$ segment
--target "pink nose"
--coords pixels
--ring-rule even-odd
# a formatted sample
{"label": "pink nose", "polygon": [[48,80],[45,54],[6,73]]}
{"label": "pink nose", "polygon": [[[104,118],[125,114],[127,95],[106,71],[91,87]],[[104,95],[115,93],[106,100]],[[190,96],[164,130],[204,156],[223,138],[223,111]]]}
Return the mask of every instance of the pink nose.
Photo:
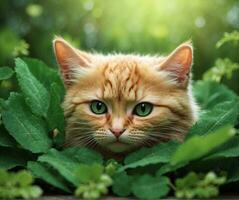
{"label": "pink nose", "polygon": [[126,129],[110,129],[110,131],[114,134],[116,138],[118,138],[123,134]]}

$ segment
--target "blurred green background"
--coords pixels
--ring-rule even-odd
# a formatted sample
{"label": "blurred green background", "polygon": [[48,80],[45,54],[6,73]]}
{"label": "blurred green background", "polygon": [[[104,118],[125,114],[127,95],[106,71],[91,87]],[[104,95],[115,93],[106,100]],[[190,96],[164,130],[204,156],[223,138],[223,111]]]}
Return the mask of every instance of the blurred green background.
{"label": "blurred green background", "polygon": [[[31,0],[0,0],[0,66],[14,66],[14,57],[21,56],[28,56],[40,59],[52,67],[56,67],[56,63],[53,55],[52,46],[52,40],[55,35],[60,35],[78,47],[84,50],[95,50],[101,52],[122,52],[127,53],[134,52],[156,54],[166,54],[173,50],[179,44],[191,38],[194,45],[194,79],[200,79],[205,71],[214,65],[216,58],[229,58],[234,62],[239,62],[239,45],[227,44],[218,49],[215,46],[217,41],[222,37],[224,32],[231,32],[239,29],[239,0],[169,0],[96,0]],[[239,74],[236,70],[231,80],[222,80],[230,87],[239,93]]]}

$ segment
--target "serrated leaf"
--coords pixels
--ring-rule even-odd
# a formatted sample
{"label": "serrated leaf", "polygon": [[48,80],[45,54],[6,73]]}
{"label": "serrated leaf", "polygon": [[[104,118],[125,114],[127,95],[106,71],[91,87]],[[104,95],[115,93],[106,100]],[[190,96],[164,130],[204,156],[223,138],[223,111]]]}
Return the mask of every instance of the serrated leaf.
{"label": "serrated leaf", "polygon": [[45,125],[44,121],[38,117],[33,115],[27,106],[22,96],[16,93],[11,93],[11,94],[8,100],[8,109],[4,110],[2,114],[3,121],[4,125],[9,132],[11,136],[13,136],[16,141],[24,148],[34,153],[38,153],[45,152],[51,147],[52,142],[48,135]]}
{"label": "serrated leaf", "polygon": [[59,88],[59,95],[62,102],[65,92],[65,88],[60,76],[59,71],[53,69],[49,67],[43,62],[39,60],[31,58],[23,58],[23,59],[27,64],[29,69],[34,76],[35,78],[36,76],[37,80],[41,82],[44,86],[50,92],[52,83],[56,83]]}
{"label": "serrated leaf", "polygon": [[234,125],[236,122],[239,112],[239,103],[238,99],[233,99],[235,100],[223,102],[216,105],[210,110],[206,111],[205,113],[201,115],[199,121],[197,121],[195,125],[190,129],[188,135],[187,133],[186,139],[187,139],[195,135],[206,135],[211,132],[215,130],[228,124],[230,124]]}
{"label": "serrated leaf", "polygon": [[114,175],[113,180],[113,187],[112,189],[114,193],[115,194],[119,196],[124,196],[122,197],[129,196],[131,194],[133,179],[133,177],[128,175],[125,171],[118,173]]}
{"label": "serrated leaf", "polygon": [[201,109],[205,110],[206,109],[211,109],[215,106],[220,103],[223,103],[227,101],[231,101],[234,99],[238,99],[238,96],[231,90],[224,85],[215,82],[209,81],[197,81],[193,86],[193,91],[195,98],[196,96],[197,101],[199,104]]}
{"label": "serrated leaf", "polygon": [[172,155],[178,147],[179,143],[175,141],[171,141],[167,143],[162,143],[154,147],[150,148],[143,148],[140,150],[133,153],[126,157],[125,161],[126,165],[120,168],[119,167],[119,171],[122,171],[126,169],[132,168],[141,167],[152,164],[165,163],[169,162]]}
{"label": "serrated leaf", "polygon": [[3,80],[8,79],[12,76],[14,72],[11,68],[7,67],[0,67],[0,80]]}
{"label": "serrated leaf", "polygon": [[25,150],[21,149],[6,147],[0,147],[0,167],[5,169],[9,169],[13,168],[17,166],[26,166],[28,160],[34,159],[34,156],[29,152]]}
{"label": "serrated leaf", "polygon": [[43,180],[49,184],[64,191],[69,193],[71,192],[67,184],[67,183],[61,175],[56,171],[47,165],[46,164],[37,162],[29,161],[27,164],[27,168],[38,178],[42,179]]}
{"label": "serrated leaf", "polygon": [[219,129],[211,133],[204,135],[199,136],[199,135],[193,137],[187,140],[180,146],[172,157],[171,160],[171,164],[174,165],[191,161],[202,157],[203,156],[207,155],[209,153],[213,150],[226,142],[235,135],[235,130],[230,126],[226,126],[224,127]]}
{"label": "serrated leaf", "polygon": [[24,95],[26,102],[31,109],[33,113],[39,116],[43,116],[46,117],[48,108],[49,107],[50,99],[48,92],[45,88],[33,75],[29,70],[27,65],[22,59],[18,58],[17,58],[15,62],[16,66],[15,69],[18,81],[19,84]]}
{"label": "serrated leaf", "polygon": [[169,181],[170,180],[166,177],[153,177],[149,175],[143,175],[138,178],[139,179],[134,180],[132,187],[133,194],[137,197],[141,199],[154,199],[163,197],[167,195],[169,191],[169,185],[168,187]]}
{"label": "serrated leaf", "polygon": [[68,148],[63,151],[63,153],[64,155],[73,159],[77,162],[81,163],[88,164],[96,163],[103,164],[103,160],[102,155],[95,151],[91,149],[83,148],[71,147],[73,148]]}
{"label": "serrated leaf", "polygon": [[64,151],[60,152],[54,149],[51,149],[48,153],[43,155],[38,158],[38,161],[42,162],[47,163],[55,169],[67,180],[76,186],[78,186],[78,179],[75,175],[78,165],[83,163],[86,164],[98,163],[102,163],[102,159],[99,155],[99,154],[95,152],[90,150],[86,150],[85,148],[79,149],[81,148],[69,148]]}

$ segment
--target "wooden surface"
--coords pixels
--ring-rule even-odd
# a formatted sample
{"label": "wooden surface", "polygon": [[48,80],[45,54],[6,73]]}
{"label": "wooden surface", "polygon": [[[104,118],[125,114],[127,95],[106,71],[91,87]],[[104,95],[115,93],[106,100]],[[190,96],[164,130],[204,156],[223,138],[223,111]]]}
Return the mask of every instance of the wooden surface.
{"label": "wooden surface", "polygon": [[[70,196],[46,196],[42,197],[36,200],[79,200],[79,198],[77,198]],[[136,200],[132,198],[127,198],[113,197],[103,197],[105,198],[101,198],[101,200]],[[231,199],[237,200],[235,199],[239,200],[239,197],[233,196],[229,196],[225,197],[219,197],[214,200],[233,200]],[[176,200],[178,199],[172,198],[169,197],[169,198],[163,200]],[[214,199],[209,199],[212,200]]]}

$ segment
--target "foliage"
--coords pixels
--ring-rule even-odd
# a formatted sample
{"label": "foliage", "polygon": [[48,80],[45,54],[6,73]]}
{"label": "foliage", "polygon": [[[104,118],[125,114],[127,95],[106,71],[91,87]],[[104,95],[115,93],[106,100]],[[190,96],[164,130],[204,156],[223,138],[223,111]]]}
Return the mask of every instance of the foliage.
{"label": "foliage", "polygon": [[14,47],[13,52],[13,56],[16,57],[22,55],[29,55],[29,49],[28,51],[29,47],[29,44],[24,40],[20,40],[18,45]]}
{"label": "foliage", "polygon": [[178,198],[184,199],[201,198],[210,198],[218,196],[219,192],[219,186],[225,183],[227,177],[223,176],[219,177],[213,172],[208,172],[206,175],[198,174],[194,172],[189,172],[185,177],[176,179],[174,189],[175,187],[175,196]]}
{"label": "foliage", "polygon": [[10,78],[13,74],[13,72],[11,68],[7,67],[1,67],[0,70],[0,80],[4,80]]}
{"label": "foliage", "polygon": [[208,71],[204,73],[203,78],[205,80],[210,80],[218,82],[222,82],[221,81],[224,76],[228,79],[231,79],[232,76],[234,71],[239,69],[239,64],[237,63],[233,63],[230,59],[226,58],[224,59],[217,59],[215,62],[215,66],[214,66],[208,70]]}
{"label": "foliage", "polygon": [[16,61],[16,67],[15,69],[18,81],[22,91],[23,95],[25,96],[26,102],[31,108],[32,112],[37,115],[46,117],[48,108],[49,108],[49,103],[50,99],[49,94],[42,84],[33,76],[32,75],[25,62],[19,58],[17,58]]}
{"label": "foliage", "polygon": [[79,197],[83,197],[85,199],[99,199],[102,194],[106,194],[108,193],[108,189],[107,188],[112,185],[112,180],[110,176],[104,172],[104,168],[103,166],[99,164],[95,164],[89,165],[82,164],[77,167],[76,174],[76,176],[78,179],[79,184],[75,191],[75,196]]}
{"label": "foliage", "polygon": [[[173,166],[182,162],[188,162],[192,160],[194,160],[206,155],[211,151],[217,147],[223,144],[235,135],[235,130],[233,129],[229,126],[224,127],[206,135],[198,135],[190,138],[183,143],[177,150],[171,158],[171,162]],[[198,150],[196,151],[192,154],[192,147],[196,149]]]}
{"label": "foliage", "polygon": [[235,30],[236,31],[230,32],[232,33],[225,32],[222,38],[216,43],[216,47],[219,48],[226,43],[230,42],[234,42],[232,43],[237,44],[239,40],[239,32]]}
{"label": "foliage", "polygon": [[40,187],[33,185],[32,185],[34,180],[33,176],[29,172],[25,170],[19,171],[16,173],[7,172],[6,170],[0,169],[0,198],[3,199],[10,199],[17,198],[30,199],[39,197],[42,193],[42,191]]}

